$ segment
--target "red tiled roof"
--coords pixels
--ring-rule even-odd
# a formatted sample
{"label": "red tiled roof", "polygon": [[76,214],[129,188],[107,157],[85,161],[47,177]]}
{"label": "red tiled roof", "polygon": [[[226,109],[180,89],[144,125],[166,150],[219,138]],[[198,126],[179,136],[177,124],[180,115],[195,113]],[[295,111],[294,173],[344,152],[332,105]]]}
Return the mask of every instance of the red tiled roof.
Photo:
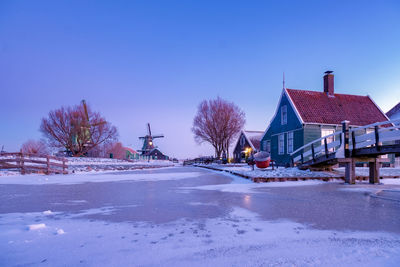
{"label": "red tiled roof", "polygon": [[362,126],[388,120],[385,116],[375,104],[368,96],[364,96],[341,94],[334,94],[334,97],[329,97],[326,93],[322,92],[290,89],[286,89],[301,118],[303,119],[304,123],[339,124],[344,120],[350,121],[350,125]]}

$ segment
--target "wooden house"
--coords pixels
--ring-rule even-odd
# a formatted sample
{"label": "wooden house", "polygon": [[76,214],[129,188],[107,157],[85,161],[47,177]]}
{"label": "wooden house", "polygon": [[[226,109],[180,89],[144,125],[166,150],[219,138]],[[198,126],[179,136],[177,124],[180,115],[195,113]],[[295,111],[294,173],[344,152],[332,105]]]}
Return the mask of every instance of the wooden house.
{"label": "wooden house", "polygon": [[386,116],[392,120],[396,120],[400,119],[400,102],[396,105],[386,113]]}
{"label": "wooden house", "polygon": [[124,148],[126,155],[126,159],[132,159],[130,160],[139,159],[139,153],[131,148],[128,147],[124,147]]}
{"label": "wooden house", "polygon": [[148,158],[148,159],[159,160],[168,160],[169,158],[168,156],[164,155],[161,151],[156,148],[151,149],[151,150],[146,152],[146,153],[142,155]]}
{"label": "wooden house", "polygon": [[[290,153],[301,147],[309,142],[319,138],[341,130],[341,122],[345,120],[350,121],[350,127],[361,126],[367,125],[376,122],[384,121],[388,119],[382,111],[369,96],[364,96],[334,93],[334,76],[331,71],[327,71],[323,77],[324,85],[324,89],[322,92],[303,90],[299,90],[283,88],[277,107],[276,112],[261,139],[261,150],[270,152],[273,160],[280,165],[288,165],[290,162]],[[332,138],[327,140],[328,143],[334,141]]]}
{"label": "wooden house", "polygon": [[260,147],[260,140],[263,134],[263,131],[249,131],[243,130],[240,134],[237,141],[233,151],[234,162],[238,163],[242,162],[246,162],[247,159],[252,152],[254,152],[259,151]]}

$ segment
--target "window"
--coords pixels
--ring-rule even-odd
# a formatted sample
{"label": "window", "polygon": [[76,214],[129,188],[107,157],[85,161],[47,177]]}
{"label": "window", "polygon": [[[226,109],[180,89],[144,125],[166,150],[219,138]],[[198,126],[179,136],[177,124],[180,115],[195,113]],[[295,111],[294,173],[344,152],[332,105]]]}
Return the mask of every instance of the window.
{"label": "window", "polygon": [[271,141],[269,140],[264,140],[262,144],[262,148],[263,148],[262,150],[270,153],[271,151],[270,152],[271,148]]}
{"label": "window", "polygon": [[271,151],[271,142],[272,141],[268,140],[266,142],[266,151],[270,153]]}
{"label": "window", "polygon": [[280,155],[284,154],[284,134],[280,134],[278,138],[278,154]]}
{"label": "window", "polygon": [[[323,137],[334,133],[334,129],[322,129],[321,132],[321,137]],[[326,138],[328,144],[333,142],[334,140],[334,136],[329,136],[331,137]],[[334,150],[333,146],[332,148],[329,148],[329,152],[333,152]],[[323,146],[325,143],[325,139],[323,139],[321,143]]]}
{"label": "window", "polygon": [[288,132],[287,135],[287,153],[291,153],[293,152],[294,142],[294,135],[293,130],[292,132]]}
{"label": "window", "polygon": [[245,144],[245,137],[246,136],[242,135],[240,141],[240,145],[243,147]]}
{"label": "window", "polygon": [[281,125],[283,125],[287,124],[287,106],[285,105],[281,107]]}

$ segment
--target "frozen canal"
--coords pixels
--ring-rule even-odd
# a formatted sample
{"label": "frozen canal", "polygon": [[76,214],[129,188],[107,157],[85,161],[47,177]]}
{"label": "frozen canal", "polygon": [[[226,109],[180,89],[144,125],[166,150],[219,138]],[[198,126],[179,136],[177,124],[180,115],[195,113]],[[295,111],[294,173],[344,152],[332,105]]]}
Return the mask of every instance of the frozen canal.
{"label": "frozen canal", "polygon": [[242,266],[298,265],[325,265],[400,266],[400,185],[344,185],[339,182],[294,182],[263,184],[253,184],[244,179],[193,167],[174,167],[154,170],[56,176],[32,176],[0,177],[0,266],[31,265],[64,266],[118,266],[122,265],[145,266]]}

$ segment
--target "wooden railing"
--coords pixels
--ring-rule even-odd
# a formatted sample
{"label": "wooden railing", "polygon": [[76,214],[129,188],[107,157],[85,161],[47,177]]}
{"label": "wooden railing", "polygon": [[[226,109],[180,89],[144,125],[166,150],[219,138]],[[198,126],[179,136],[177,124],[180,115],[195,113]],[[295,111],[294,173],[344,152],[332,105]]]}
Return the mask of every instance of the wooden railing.
{"label": "wooden railing", "polygon": [[17,152],[15,153],[0,153],[0,169],[13,169],[20,170],[21,174],[37,172],[35,173],[42,173],[49,174],[53,173],[68,174],[67,167],[67,159],[46,155],[36,155]]}
{"label": "wooden railing", "polygon": [[[316,158],[325,155],[326,158],[340,149],[342,149],[345,154],[341,155],[336,155],[336,157],[349,157],[351,151],[362,148],[372,146],[377,148],[381,147],[383,142],[392,142],[400,139],[400,119],[388,121],[379,122],[356,128],[348,129],[348,126],[342,125],[344,130],[346,126],[347,131],[340,131],[317,139],[297,149],[291,153],[292,165],[299,163],[303,164],[303,163],[311,160],[315,161]],[[335,139],[332,143],[327,143],[328,138],[333,138]],[[369,133],[364,133],[369,129],[373,129],[373,131]]]}
{"label": "wooden railing", "polygon": [[[395,120],[375,123],[361,127],[355,128],[350,130],[351,138],[351,147],[353,150],[370,146],[374,146],[378,148],[382,145],[383,142],[389,142],[393,141],[400,140],[400,119]],[[359,135],[360,131],[367,131],[367,129],[375,129],[369,133],[361,134]],[[381,127],[385,125],[387,127]]]}
{"label": "wooden railing", "polygon": [[[297,149],[291,153],[292,161],[293,165],[298,162],[303,163],[312,159],[314,160],[318,157],[322,155],[329,156],[329,154],[334,153],[337,149],[337,148],[341,146],[342,142],[342,131],[331,134],[327,135],[313,141]],[[331,137],[335,140],[329,143],[327,142]],[[295,158],[294,155],[298,155]]]}

